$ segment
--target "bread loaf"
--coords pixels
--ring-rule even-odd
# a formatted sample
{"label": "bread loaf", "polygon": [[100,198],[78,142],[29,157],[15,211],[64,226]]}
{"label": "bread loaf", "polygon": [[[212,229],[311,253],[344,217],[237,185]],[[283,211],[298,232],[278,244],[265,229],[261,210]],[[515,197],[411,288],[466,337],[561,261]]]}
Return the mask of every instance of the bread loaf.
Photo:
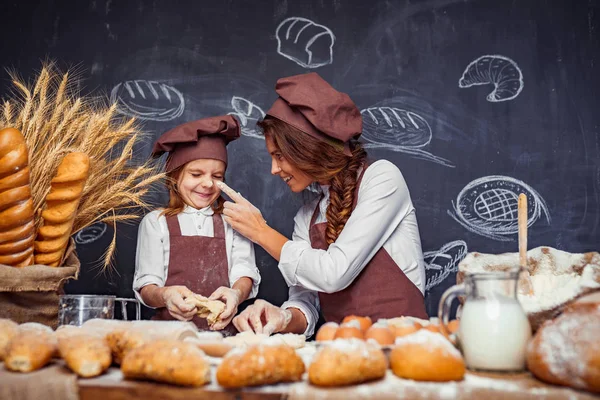
{"label": "bread loaf", "polygon": [[110,366],[112,361],[111,350],[105,339],[93,334],[87,334],[84,332],[75,333],[66,334],[59,338],[58,342],[58,346],[61,358],[63,358],[69,368],[79,376],[86,378],[100,375]]}
{"label": "bread loaf", "polygon": [[218,384],[226,388],[239,388],[249,386],[255,386],[287,382],[299,381],[305,370],[305,364],[294,349],[286,345],[268,345],[255,345],[245,348],[234,349],[228,352],[217,369],[216,376]]}
{"label": "bread loaf", "polygon": [[39,229],[35,243],[35,263],[58,267],[61,262],[70,238],[77,210],[89,172],[90,158],[84,153],[74,152],[66,155],[59,165],[55,176],[51,181],[51,188],[46,198],[46,209],[42,212],[43,224]]}
{"label": "bread loaf", "polygon": [[146,379],[183,386],[202,386],[210,381],[210,366],[203,352],[192,344],[174,340],[158,340],[140,346],[128,352],[125,356],[121,365],[121,371],[126,379]]}
{"label": "bread loaf", "polygon": [[529,344],[527,354],[527,365],[530,371],[539,379],[546,382],[600,393],[600,341],[597,336],[600,331],[600,303],[591,303],[575,303],[568,307],[558,318],[544,323]]}
{"label": "bread loaf", "polygon": [[462,380],[466,372],[466,366],[461,354],[442,334],[433,332],[426,329],[422,329],[417,332],[397,338],[395,345],[390,355],[390,365],[394,374],[401,378],[419,381],[428,381],[441,382]]}
{"label": "bread loaf", "polygon": [[9,319],[0,319],[0,360],[1,362],[4,358],[8,349],[8,346],[12,339],[16,336],[18,329],[18,324],[13,321]]}
{"label": "bread loaf", "polygon": [[18,333],[11,341],[8,347],[4,362],[7,369],[11,371],[22,372],[30,372],[41,368],[50,362],[57,349],[56,340],[53,334],[41,329],[19,329]]}
{"label": "bread loaf", "polygon": [[21,267],[33,264],[33,253],[34,249],[33,242],[35,235],[33,201],[31,196],[28,160],[28,152],[24,137],[17,129],[8,128],[0,130],[0,264]]}
{"label": "bread loaf", "polygon": [[308,369],[308,377],[311,384],[319,386],[328,387],[351,385],[383,378],[387,369],[387,361],[385,355],[378,345],[370,342],[366,342],[360,339],[352,338],[350,339],[337,339],[330,342],[325,342],[315,355]]}

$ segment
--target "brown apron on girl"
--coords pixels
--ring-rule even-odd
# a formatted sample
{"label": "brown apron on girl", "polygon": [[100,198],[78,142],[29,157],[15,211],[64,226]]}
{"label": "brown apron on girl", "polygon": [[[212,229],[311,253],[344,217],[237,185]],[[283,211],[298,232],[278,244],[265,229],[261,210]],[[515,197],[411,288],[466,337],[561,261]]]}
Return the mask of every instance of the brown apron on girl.
{"label": "brown apron on girl", "polygon": [[[391,318],[401,316],[411,316],[424,319],[429,318],[425,310],[424,296],[411,280],[410,281],[384,248],[382,246],[356,278],[347,288],[331,294],[319,292],[321,311],[326,321],[340,323],[344,317],[349,315],[368,316],[374,321],[384,318]],[[326,230],[327,222],[315,224],[319,211],[318,203],[311,219],[309,232],[312,248],[326,250],[329,246],[326,240]],[[367,166],[361,173],[357,182],[352,209],[356,207],[358,196],[358,189]],[[374,223],[385,223],[385,221],[374,221]]]}
{"label": "brown apron on girl", "polygon": [[[170,236],[170,251],[168,271],[168,276],[164,286],[183,285],[195,293],[208,297],[220,286],[230,287],[224,224],[220,215],[212,214],[214,237],[200,236],[182,236],[177,216],[167,216],[166,220]],[[158,310],[153,319],[164,320],[175,320],[164,306]],[[200,330],[209,330],[206,319],[195,316],[192,320]],[[232,335],[238,332],[231,323],[221,332],[225,335]]]}

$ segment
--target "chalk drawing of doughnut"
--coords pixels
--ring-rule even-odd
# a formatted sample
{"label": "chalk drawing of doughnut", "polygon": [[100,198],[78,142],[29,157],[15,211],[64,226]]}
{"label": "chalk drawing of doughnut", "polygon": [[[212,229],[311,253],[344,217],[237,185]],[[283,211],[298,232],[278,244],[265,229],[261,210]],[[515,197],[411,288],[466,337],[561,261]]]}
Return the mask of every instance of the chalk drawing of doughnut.
{"label": "chalk drawing of doughnut", "polygon": [[325,26],[316,23],[308,19],[299,17],[290,17],[281,22],[276,29],[275,35],[278,42],[277,53],[305,68],[316,68],[333,63],[333,46],[335,42],[335,37],[332,31]]}
{"label": "chalk drawing of doughnut", "polygon": [[185,102],[182,93],[174,87],[156,81],[136,80],[122,82],[118,84],[112,89],[110,98],[112,103],[117,103],[117,110],[122,114],[138,118],[142,120],[167,121],[177,118],[183,114],[185,107]]}
{"label": "chalk drawing of doughnut", "polygon": [[495,89],[487,95],[487,100],[491,102],[498,102],[511,100],[517,97],[524,87],[523,75],[521,70],[515,62],[507,57],[499,55],[485,55],[476,59],[468,65],[459,81],[459,88],[467,88],[471,86],[493,84]]}
{"label": "chalk drawing of doughnut", "polygon": [[96,241],[104,235],[107,230],[107,225],[101,222],[97,222],[79,231],[75,236],[75,240],[76,244],[82,245],[91,243]]}
{"label": "chalk drawing of doughnut", "polygon": [[453,210],[448,210],[449,215],[471,232],[500,241],[511,241],[515,239],[509,236],[518,234],[518,197],[521,192],[527,196],[528,212],[528,220],[527,225],[532,226],[543,214],[550,225],[551,218],[545,201],[535,190],[525,183],[517,179],[505,176],[486,176],[475,180],[466,185],[457,196],[456,203],[452,202]]}
{"label": "chalk drawing of doughnut", "polygon": [[430,144],[432,137],[432,131],[430,126],[423,117],[411,111],[393,107],[371,107],[361,111],[363,118],[363,131],[362,138],[368,143],[364,144],[366,148],[383,148],[394,151],[410,154],[416,157],[437,163],[449,167],[455,166],[449,161],[423,150],[423,148]]}
{"label": "chalk drawing of doughnut", "polygon": [[265,117],[265,113],[259,106],[242,97],[236,96],[232,96],[231,105],[235,112],[228,113],[235,116],[239,119],[241,127],[241,132],[246,136],[262,139],[264,139],[264,136],[260,130],[256,125],[256,123]]}
{"label": "chalk drawing of doughnut", "polygon": [[427,277],[426,282],[426,291],[430,290],[434,287],[440,284],[454,272],[458,271],[458,266],[460,262],[466,256],[468,251],[466,242],[462,240],[457,240],[446,244],[438,250],[425,252],[424,255],[425,268]]}

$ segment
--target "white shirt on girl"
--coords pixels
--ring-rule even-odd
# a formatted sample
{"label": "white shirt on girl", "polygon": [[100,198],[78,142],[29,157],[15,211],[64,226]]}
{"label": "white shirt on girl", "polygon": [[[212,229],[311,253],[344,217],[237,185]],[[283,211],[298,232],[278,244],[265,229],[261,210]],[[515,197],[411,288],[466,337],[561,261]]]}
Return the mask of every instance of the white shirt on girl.
{"label": "white shirt on girl", "polygon": [[[160,287],[164,287],[168,274],[170,247],[170,237],[165,216],[161,215],[162,210],[155,210],[146,215],[139,224],[136,254],[136,261],[133,287],[136,298],[144,304],[139,292],[146,285],[155,284]],[[229,272],[230,288],[239,278],[248,277],[254,282],[248,298],[254,298],[257,294],[261,278],[260,273],[256,265],[254,249],[252,242],[233,230],[228,224],[224,222],[226,250]],[[214,212],[210,206],[199,210],[187,205],[182,212],[177,215],[182,236],[214,236],[213,223],[212,217]],[[210,296],[209,292],[201,295]]]}
{"label": "white shirt on girl", "polygon": [[[310,222],[318,200],[311,202],[300,209],[294,219],[295,224],[292,240],[285,243],[281,252],[279,268],[289,287],[289,299],[280,307],[284,308],[298,308],[306,316],[307,322],[306,337],[311,336],[314,332],[320,307],[318,292],[332,293],[340,291],[349,286],[382,246],[405,274],[424,294],[426,280],[423,256],[418,226],[415,212],[406,183],[399,169],[392,163],[386,160],[379,160],[370,165],[364,174],[359,188],[357,205],[336,241],[329,246],[328,250],[313,249],[310,242],[309,231]],[[319,205],[319,212],[315,223],[326,222],[326,211],[329,204],[329,186],[321,185],[324,196]]]}

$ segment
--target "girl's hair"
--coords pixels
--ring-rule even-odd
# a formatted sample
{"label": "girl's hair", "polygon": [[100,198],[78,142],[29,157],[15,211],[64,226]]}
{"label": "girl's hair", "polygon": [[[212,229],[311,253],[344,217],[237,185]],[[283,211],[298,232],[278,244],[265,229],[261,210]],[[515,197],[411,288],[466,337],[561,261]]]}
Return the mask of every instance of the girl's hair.
{"label": "girl's hair", "polygon": [[339,143],[331,144],[317,139],[278,119],[268,116],[257,124],[264,133],[272,138],[274,143],[288,162],[302,171],[318,182],[329,182],[330,201],[326,214],[327,220],[326,239],[328,244],[333,243],[339,236],[351,214],[355,192],[357,189],[358,169],[366,163],[367,153],[358,141],[352,141],[350,145],[352,156],[347,155],[334,146]]}
{"label": "girl's hair", "polygon": [[[186,205],[179,193],[177,187],[177,182],[186,165],[185,164],[166,173],[166,185],[169,192],[169,201],[168,206],[159,214],[166,216],[173,216],[178,214],[183,211]],[[219,196],[215,202],[210,206],[216,214],[221,214],[223,211],[223,206],[225,201],[223,197]]]}

